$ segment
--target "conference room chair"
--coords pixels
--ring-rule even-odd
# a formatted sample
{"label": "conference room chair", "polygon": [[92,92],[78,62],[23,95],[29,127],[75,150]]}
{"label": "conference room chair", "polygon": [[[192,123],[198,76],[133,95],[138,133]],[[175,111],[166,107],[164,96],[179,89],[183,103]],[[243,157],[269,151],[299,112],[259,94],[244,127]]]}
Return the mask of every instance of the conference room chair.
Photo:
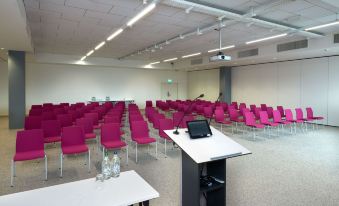
{"label": "conference room chair", "polygon": [[273,122],[282,125],[282,129],[284,129],[284,125],[290,125],[290,130],[292,135],[293,124],[294,123],[286,120],[283,120],[281,116],[281,112],[278,110],[273,110]]}
{"label": "conference room chair", "polygon": [[[297,108],[295,109],[296,115],[296,119],[303,122],[302,123],[301,125],[305,127],[303,128],[307,131],[308,130],[307,125],[308,119],[306,118],[304,118],[303,112],[301,108]],[[312,121],[314,120],[309,120]]]}
{"label": "conference room chair", "polygon": [[208,119],[213,117],[213,110],[212,106],[206,106],[208,107],[204,107],[204,116],[207,120]]}
{"label": "conference room chair", "polygon": [[105,154],[105,150],[110,150],[126,148],[126,164],[128,164],[128,146],[121,138],[120,128],[120,124],[118,123],[106,123],[108,124],[103,124],[101,127],[101,136],[100,140],[103,150],[102,154],[104,159]]}
{"label": "conference room chair", "polygon": [[172,114],[172,118],[174,126],[177,126],[179,124],[181,119],[183,118],[184,114],[183,112],[175,112]]}
{"label": "conference room chair", "polygon": [[167,156],[167,141],[172,141],[172,139],[163,131],[166,130],[173,130],[174,128],[173,120],[171,119],[163,118],[165,119],[160,119],[159,122],[159,136],[164,139],[165,145],[165,156]]}
{"label": "conference room chair", "polygon": [[186,115],[182,120],[181,124],[178,126],[181,128],[187,128],[188,126],[187,127],[187,122],[195,120],[195,117],[192,115]]}
{"label": "conference room chair", "polygon": [[131,129],[131,135],[132,141],[136,142],[135,143],[136,153],[136,164],[138,161],[138,145],[148,145],[152,143],[155,143],[156,149],[156,159],[157,157],[157,142],[155,138],[149,136],[149,131],[147,123],[144,121],[134,121],[136,122],[132,122]]}
{"label": "conference room chair", "polygon": [[45,154],[44,147],[44,141],[43,130],[39,129],[33,129],[31,130],[27,130],[19,131],[17,132],[16,143],[16,151],[11,163],[11,186],[15,186],[13,182],[16,175],[16,167],[15,163],[21,161],[40,159],[44,158],[45,162],[45,180],[47,180],[47,155]]}
{"label": "conference room chair", "polygon": [[164,114],[158,113],[159,114],[155,114],[154,119],[153,126],[155,129],[159,129],[160,121],[160,119],[165,119],[166,118]]}
{"label": "conference room chair", "polygon": [[273,107],[267,107],[267,110],[266,111],[269,119],[272,119],[273,117],[273,109],[274,111]]}
{"label": "conference room chair", "polygon": [[[267,126],[269,131],[269,137],[271,133],[270,130],[271,128],[276,127],[277,127],[278,131],[278,136],[279,134],[279,124],[274,122],[271,122],[269,119],[268,112],[266,111],[260,111],[260,124]],[[273,113],[272,111],[272,115],[273,117]]]}
{"label": "conference room chair", "polygon": [[256,137],[256,129],[264,129],[265,127],[266,126],[262,124],[258,124],[256,121],[254,114],[251,112],[246,112],[244,115],[245,121],[245,125],[248,127],[252,128],[254,140]]}
{"label": "conference room chair", "polygon": [[237,110],[230,108],[229,109],[230,120],[231,122],[236,124],[236,131],[238,131],[238,125],[239,123],[243,123],[244,121],[244,119],[241,119],[239,116],[239,114]]}
{"label": "conference room chair", "polygon": [[260,104],[260,107],[262,111],[267,111],[267,105],[265,104]]}
{"label": "conference room chair", "polygon": [[43,112],[42,115],[42,120],[56,120],[56,116],[53,111],[45,111],[47,112]]}
{"label": "conference room chair", "polygon": [[66,114],[66,112],[64,108],[55,108],[54,110],[54,114],[57,116],[62,114]]}
{"label": "conference room chair", "polygon": [[239,106],[239,111],[242,111],[242,109],[247,107],[246,104],[247,103],[240,103]]}
{"label": "conference room chair", "polygon": [[73,124],[73,122],[72,115],[68,114],[59,114],[61,115],[57,115],[57,119],[60,124],[61,127],[65,127],[72,126]]}
{"label": "conference room chair", "polygon": [[100,129],[99,118],[99,117],[98,113],[94,112],[90,112],[92,113],[86,113],[85,112],[84,117],[89,118],[91,118],[93,123],[93,128],[96,129]]}
{"label": "conference room chair", "polygon": [[277,110],[279,111],[282,118],[286,117],[285,116],[284,110],[283,106],[277,106]]}
{"label": "conference room chair", "polygon": [[297,131],[297,125],[299,124],[303,124],[303,122],[305,121],[301,120],[294,119],[293,114],[291,109],[285,109],[285,120],[293,123],[295,127],[295,134]]}
{"label": "conference room chair", "polygon": [[87,118],[86,117],[78,119],[76,121],[76,126],[78,126],[82,128],[84,132],[84,135],[86,140],[89,139],[96,139],[96,134],[94,133],[93,122],[91,118]]}
{"label": "conference room chair", "polygon": [[[307,115],[307,119],[315,121],[317,124],[318,122],[319,121],[324,120],[324,117],[318,116],[314,116],[313,109],[311,107],[307,107],[306,110]],[[313,123],[313,129],[315,125]]]}
{"label": "conference room chair", "polygon": [[65,155],[79,154],[86,153],[88,158],[87,159],[88,171],[90,174],[90,150],[87,146],[85,142],[85,136],[82,128],[78,126],[70,126],[72,127],[67,127],[63,128],[61,139],[61,143],[60,162],[60,177],[64,176],[63,175],[63,159]]}
{"label": "conference room chair", "polygon": [[260,120],[260,111],[262,111],[261,108],[257,107],[256,106],[254,113],[256,120]]}
{"label": "conference room chair", "polygon": [[41,125],[42,119],[40,116],[27,116],[26,118],[25,116],[24,129],[26,130],[37,129],[41,129]]}
{"label": "conference room chair", "polygon": [[233,109],[239,110],[238,103],[236,102],[231,102],[231,105],[235,108]]}
{"label": "conference room chair", "polygon": [[255,113],[255,109],[257,108],[256,105],[252,104],[250,106],[250,111],[254,113]]}
{"label": "conference room chair", "polygon": [[223,125],[231,125],[232,127],[232,132],[233,134],[233,129],[232,122],[230,121],[225,120],[225,118],[224,111],[219,109],[216,109],[215,112],[215,122],[220,124],[221,133],[223,130]]}
{"label": "conference room chair", "polygon": [[51,143],[60,142],[61,140],[61,128],[60,123],[56,120],[44,120],[46,121],[42,121],[42,127],[41,127],[43,131],[44,137],[44,142],[47,143]]}
{"label": "conference room chair", "polygon": [[43,106],[41,105],[31,105],[31,109],[42,109]]}
{"label": "conference room chair", "polygon": [[41,116],[43,112],[42,108],[32,108],[31,110],[30,108],[29,115],[30,116]]}
{"label": "conference room chair", "polygon": [[53,108],[54,104],[53,106],[53,103],[43,103],[42,107],[45,108]]}

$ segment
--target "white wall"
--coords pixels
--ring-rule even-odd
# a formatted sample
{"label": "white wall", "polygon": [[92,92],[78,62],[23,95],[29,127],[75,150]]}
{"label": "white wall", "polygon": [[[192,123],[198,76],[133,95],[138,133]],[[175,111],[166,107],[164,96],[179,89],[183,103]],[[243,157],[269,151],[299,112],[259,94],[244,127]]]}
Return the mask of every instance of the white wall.
{"label": "white wall", "polygon": [[204,98],[202,99],[206,100],[215,101],[219,94],[220,80],[220,70],[218,69],[213,69],[209,70],[205,70],[188,72],[188,98],[192,99],[195,98],[201,94],[205,94]]}
{"label": "white wall", "polygon": [[7,62],[0,61],[0,116],[7,116],[8,114],[8,75]]}
{"label": "white wall", "polygon": [[325,57],[320,58],[283,62],[236,67],[232,69],[232,101],[244,102],[248,104],[255,104],[266,103],[273,106],[281,105],[287,108],[306,107],[311,106],[314,110],[315,115],[324,116],[326,119],[324,123],[335,126],[339,126],[339,57]]}
{"label": "white wall", "polygon": [[173,79],[174,82],[178,82],[179,89],[178,96],[181,99],[187,99],[187,72],[166,71],[146,69],[128,69],[126,68],[120,69],[108,67],[84,66],[49,64],[36,64],[28,63],[26,66],[26,104],[28,109],[33,104],[40,104],[44,102],[69,102],[88,101],[93,96],[104,99],[107,95],[114,99],[130,98],[134,99],[139,106],[144,107],[146,100],[155,100],[161,98],[161,82],[167,82],[168,78]]}

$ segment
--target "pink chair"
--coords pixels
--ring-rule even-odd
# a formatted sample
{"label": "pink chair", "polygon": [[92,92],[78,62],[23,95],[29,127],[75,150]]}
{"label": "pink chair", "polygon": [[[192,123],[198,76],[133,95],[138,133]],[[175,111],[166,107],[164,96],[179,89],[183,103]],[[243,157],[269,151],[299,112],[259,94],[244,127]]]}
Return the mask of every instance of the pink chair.
{"label": "pink chair", "polygon": [[168,135],[163,131],[166,130],[172,130],[174,129],[173,120],[169,119],[167,119],[163,118],[165,119],[160,119],[159,122],[159,136],[164,139],[165,143],[165,154],[167,157],[167,141],[172,141]]}
{"label": "pink chair", "polygon": [[[320,116],[316,117],[315,117],[313,113],[313,109],[311,107],[307,107],[306,109],[307,115],[307,120],[310,121],[315,121],[317,124],[319,120],[323,120],[325,118]],[[313,124],[313,129],[315,129],[314,125],[315,126],[314,124]]]}
{"label": "pink chair", "polygon": [[62,177],[63,173],[63,161],[64,155],[78,154],[83,153],[88,153],[88,158],[87,162],[88,166],[88,171],[90,174],[90,150],[85,143],[85,136],[82,128],[78,126],[70,126],[72,127],[67,127],[63,128],[61,139],[61,143],[60,162],[60,177]]}
{"label": "pink chair", "polygon": [[151,100],[147,100],[146,103],[146,107],[152,107],[152,101]]}
{"label": "pink chair", "polygon": [[236,124],[236,131],[238,131],[238,123],[240,123],[244,122],[244,119],[240,119],[239,116],[239,114],[237,110],[233,109],[229,109],[230,121]]}
{"label": "pink chair", "polygon": [[264,129],[265,127],[265,125],[256,123],[255,117],[253,113],[251,112],[247,112],[244,114],[245,120],[245,125],[251,128],[252,128],[253,132],[254,139],[256,136],[255,129]]}
{"label": "pink chair", "polygon": [[283,106],[277,106],[277,109],[280,113],[281,117],[285,117],[285,115]]}
{"label": "pink chair", "polygon": [[55,116],[54,112],[50,111],[46,112],[43,112],[42,115],[42,120],[56,120],[56,114]]}
{"label": "pink chair", "polygon": [[19,131],[17,132],[16,143],[16,151],[14,156],[12,160],[11,171],[11,186],[14,186],[13,181],[15,174],[16,176],[15,164],[16,162],[21,161],[31,160],[44,158],[45,162],[45,180],[47,180],[47,157],[44,150],[44,141],[43,130],[39,129],[31,129],[33,130],[29,130]]}
{"label": "pink chair", "polygon": [[156,139],[149,136],[149,130],[146,122],[144,121],[134,121],[136,122],[132,122],[131,129],[131,137],[134,142],[135,142],[136,148],[136,164],[138,160],[138,155],[137,149],[139,144],[141,145],[150,144],[155,142],[156,148],[156,159],[157,157],[157,143]]}
{"label": "pink chair", "polygon": [[155,129],[159,129],[160,120],[163,119],[165,119],[166,118],[164,114],[159,114],[161,113],[157,114],[154,116],[153,128],[154,126]]}
{"label": "pink chair", "polygon": [[302,123],[302,124],[307,132],[308,128],[307,127],[307,123],[308,121],[312,121],[314,120],[309,120],[306,118],[304,118],[303,112],[301,108],[297,108],[295,109],[296,115],[296,119],[303,122]]}
{"label": "pink chair", "polygon": [[93,123],[91,118],[81,118],[76,120],[76,126],[78,126],[82,128],[84,132],[85,138],[86,139],[96,139],[96,135],[93,130],[94,130],[93,127]]}
{"label": "pink chair", "polygon": [[[270,122],[269,120],[268,113],[267,111],[260,111],[260,124],[267,126],[270,128],[273,127],[277,127],[278,129],[278,134],[279,132],[279,124],[274,122]],[[270,129],[269,131],[269,137],[270,135]]]}
{"label": "pink chair", "polygon": [[261,104],[260,107],[262,111],[267,111],[267,105],[265,104]]}
{"label": "pink chair", "polygon": [[184,113],[182,112],[175,112],[175,114],[174,112],[172,116],[174,127],[176,127],[180,122],[180,121],[183,117]]}
{"label": "pink chair", "polygon": [[96,129],[100,129],[99,121],[99,117],[98,113],[93,112],[91,113],[86,113],[85,112],[84,117],[89,118],[91,118],[93,122],[92,121],[93,125],[93,128]]}
{"label": "pink chair", "polygon": [[178,126],[181,128],[187,128],[187,122],[192,121],[195,119],[193,115],[186,115],[183,119],[180,125]]}
{"label": "pink chair", "polygon": [[284,120],[282,120],[281,113],[279,110],[274,110],[273,113],[273,122],[276,123],[280,124],[284,129],[284,125],[290,125],[291,127],[290,126],[291,130],[291,134],[292,132],[292,128],[293,122],[288,121]]}
{"label": "pink chair", "polygon": [[29,116],[41,116],[43,111],[42,108],[32,108],[29,112]]}
{"label": "pink chair", "polygon": [[204,107],[204,117],[208,119],[213,117],[213,108],[210,106],[206,106],[208,107]]}
{"label": "pink chair", "polygon": [[273,117],[273,107],[267,107],[267,111],[266,109],[268,117],[270,119],[274,118]]}
{"label": "pink chair", "polygon": [[[225,120],[224,117],[224,111],[222,110],[217,109],[216,111],[215,109],[215,122],[220,124],[221,130],[222,132],[222,126],[225,125],[232,125],[232,122],[230,121]],[[233,126],[232,128],[232,134],[233,132]]]}
{"label": "pink chair", "polygon": [[110,123],[106,124],[103,124],[101,127],[101,144],[103,148],[103,152],[102,153],[104,159],[105,151],[105,150],[114,149],[120,149],[124,147],[126,148],[126,164],[128,164],[128,146],[125,142],[121,140],[120,128],[120,124],[118,123]]}
{"label": "pink chair", "polygon": [[250,104],[250,111],[254,113],[255,113],[255,109],[257,108],[256,105],[252,104],[251,106]]}
{"label": "pink chair", "polygon": [[72,116],[69,114],[59,114],[61,115],[57,115],[57,119],[59,122],[61,127],[65,127],[72,126],[73,124]]}
{"label": "pink chair", "polygon": [[51,143],[60,142],[61,140],[61,130],[60,123],[56,120],[44,120],[46,121],[42,121],[42,128],[44,136],[44,142],[47,143]]}
{"label": "pink chair", "polygon": [[24,129],[26,130],[37,129],[41,129],[41,125],[42,119],[40,116],[27,116],[26,118],[25,116]]}
{"label": "pink chair", "polygon": [[291,110],[292,109],[285,109],[285,117],[286,115],[285,120],[293,123],[294,123],[295,127],[295,132],[297,132],[297,122],[299,125],[299,123],[301,124],[305,121],[301,120],[298,120],[293,118],[293,114]]}

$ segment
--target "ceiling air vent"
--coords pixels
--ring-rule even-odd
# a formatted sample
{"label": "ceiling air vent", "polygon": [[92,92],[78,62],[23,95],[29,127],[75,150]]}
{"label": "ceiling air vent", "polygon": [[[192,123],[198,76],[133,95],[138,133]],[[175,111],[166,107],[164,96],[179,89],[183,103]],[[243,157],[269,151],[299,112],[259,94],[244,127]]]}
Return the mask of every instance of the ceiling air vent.
{"label": "ceiling air vent", "polygon": [[254,49],[248,50],[238,52],[238,58],[243,58],[247,57],[256,56],[258,55],[258,48]]}
{"label": "ceiling air vent", "polygon": [[339,43],[339,34],[334,34],[334,43]]}
{"label": "ceiling air vent", "polygon": [[203,59],[201,58],[199,59],[192,59],[191,61],[191,65],[195,65],[202,64],[203,63]]}
{"label": "ceiling air vent", "polygon": [[306,39],[304,40],[303,40],[291,42],[280,44],[277,45],[277,52],[280,52],[292,50],[304,48],[307,48],[308,46],[308,40]]}

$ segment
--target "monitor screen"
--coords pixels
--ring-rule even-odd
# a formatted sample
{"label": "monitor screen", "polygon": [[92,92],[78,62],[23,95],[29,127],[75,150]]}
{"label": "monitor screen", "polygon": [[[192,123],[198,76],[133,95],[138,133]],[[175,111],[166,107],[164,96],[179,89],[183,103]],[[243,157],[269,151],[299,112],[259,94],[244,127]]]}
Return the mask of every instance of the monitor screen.
{"label": "monitor screen", "polygon": [[196,121],[191,121],[187,122],[188,130],[189,134],[191,138],[197,138],[208,137],[212,135],[212,133],[209,125],[207,121],[208,120],[194,120]]}

